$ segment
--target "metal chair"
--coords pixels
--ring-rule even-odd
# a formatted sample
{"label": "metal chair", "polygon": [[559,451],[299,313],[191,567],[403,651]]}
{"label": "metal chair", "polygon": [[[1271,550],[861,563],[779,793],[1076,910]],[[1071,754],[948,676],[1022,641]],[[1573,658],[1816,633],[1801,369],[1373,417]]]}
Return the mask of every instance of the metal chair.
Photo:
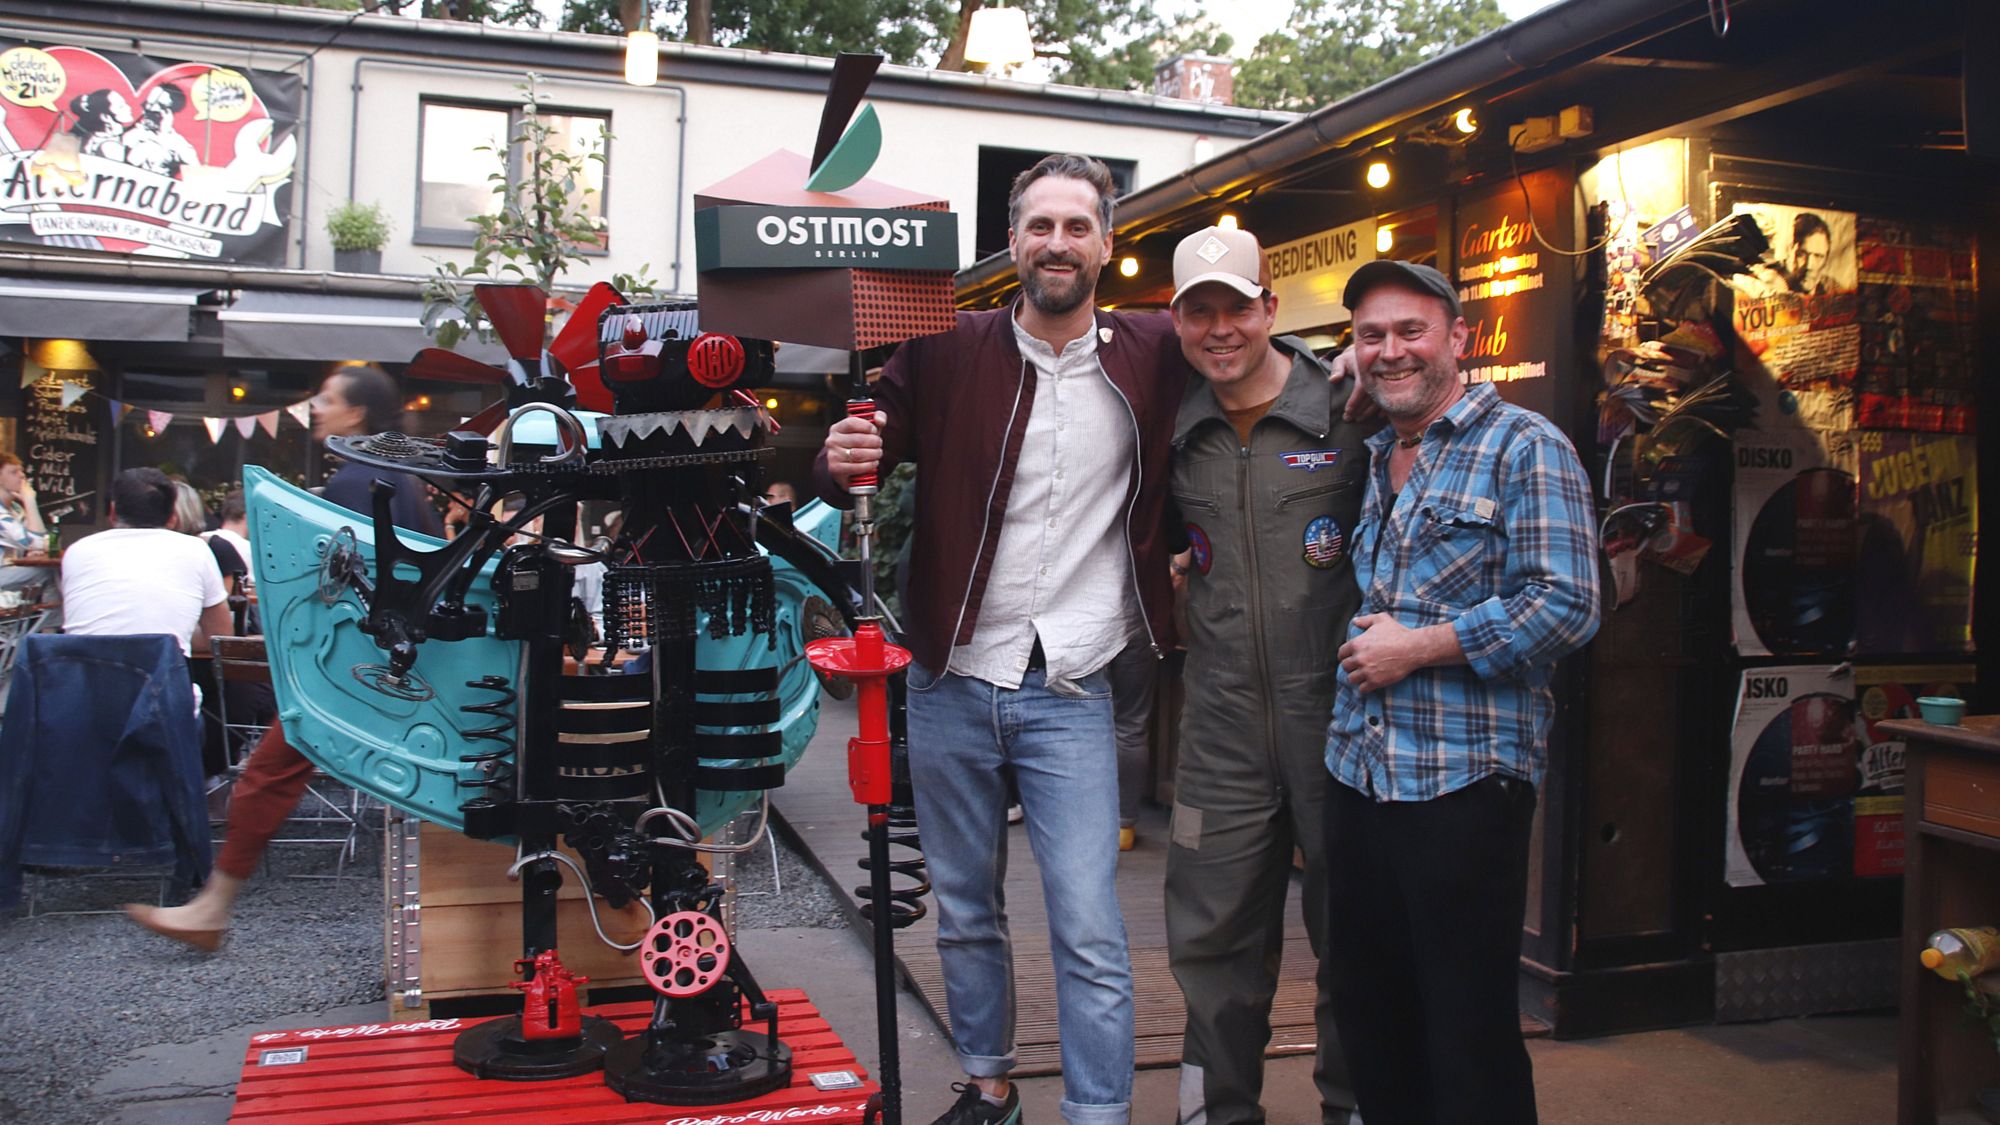
{"label": "metal chair", "polygon": [[[304,879],[342,879],[347,865],[358,853],[359,831],[368,807],[366,795],[356,789],[338,786],[323,774],[316,772],[297,808],[285,822],[305,830],[302,834],[282,835],[271,840],[271,845],[336,846],[335,874],[295,873],[290,877]],[[232,777],[240,773],[245,759],[263,737],[269,725],[263,718],[231,714],[228,707],[229,684],[271,684],[271,676],[264,636],[213,637],[212,646],[222,727],[229,747]],[[318,828],[331,825],[336,830],[331,834],[318,834]],[[270,853],[266,850],[264,863],[268,875]]]}

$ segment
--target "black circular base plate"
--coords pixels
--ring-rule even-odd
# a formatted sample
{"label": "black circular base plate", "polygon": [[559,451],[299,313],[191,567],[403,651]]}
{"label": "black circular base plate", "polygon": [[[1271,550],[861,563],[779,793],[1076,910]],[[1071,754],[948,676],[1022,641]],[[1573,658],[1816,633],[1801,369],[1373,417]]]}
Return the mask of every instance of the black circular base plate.
{"label": "black circular base plate", "polygon": [[792,1051],[785,1043],[754,1031],[732,1030],[705,1036],[691,1042],[652,1046],[644,1032],[613,1046],[604,1061],[606,1084],[628,1100],[671,1105],[708,1105],[747,1100],[788,1085],[792,1069]]}
{"label": "black circular base plate", "polygon": [[608,1052],[621,1042],[624,1034],[609,1020],[592,1016],[583,1017],[579,1036],[573,1039],[527,1040],[521,1036],[521,1017],[511,1016],[491,1020],[464,1030],[454,1042],[454,1062],[458,1067],[480,1078],[514,1081],[545,1081],[590,1073],[602,1067]]}

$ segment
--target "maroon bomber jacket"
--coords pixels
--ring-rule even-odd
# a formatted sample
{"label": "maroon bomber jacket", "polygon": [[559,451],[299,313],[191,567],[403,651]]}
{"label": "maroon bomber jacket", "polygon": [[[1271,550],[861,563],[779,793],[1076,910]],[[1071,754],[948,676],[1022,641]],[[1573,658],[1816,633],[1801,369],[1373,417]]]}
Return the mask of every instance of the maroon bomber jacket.
{"label": "maroon bomber jacket", "polygon": [[[967,643],[973,634],[1004,519],[1035,389],[1036,371],[1021,355],[1014,337],[1011,308],[958,314],[954,330],[904,343],[892,358],[874,388],[878,409],[886,413],[883,474],[906,460],[921,466],[904,623],[914,657],[928,668],[943,669],[954,645]],[[1139,603],[1155,650],[1163,653],[1172,642],[1169,549],[1163,519],[1168,494],[1170,445],[1179,402],[1191,373],[1166,313],[1097,312],[1100,363],[1130,408],[1136,430],[1139,474],[1125,489],[1126,527]],[[838,507],[851,507],[852,499],[832,481],[824,448],[814,463],[813,480],[819,496]]]}

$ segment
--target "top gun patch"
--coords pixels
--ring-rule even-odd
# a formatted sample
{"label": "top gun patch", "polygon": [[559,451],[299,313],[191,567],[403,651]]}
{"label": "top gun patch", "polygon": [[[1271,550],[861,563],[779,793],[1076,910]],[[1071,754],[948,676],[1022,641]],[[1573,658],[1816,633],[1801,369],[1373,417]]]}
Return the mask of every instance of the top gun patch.
{"label": "top gun patch", "polygon": [[1314,472],[1321,468],[1337,466],[1343,449],[1327,449],[1325,450],[1306,450],[1287,452],[1279,454],[1286,467]]}

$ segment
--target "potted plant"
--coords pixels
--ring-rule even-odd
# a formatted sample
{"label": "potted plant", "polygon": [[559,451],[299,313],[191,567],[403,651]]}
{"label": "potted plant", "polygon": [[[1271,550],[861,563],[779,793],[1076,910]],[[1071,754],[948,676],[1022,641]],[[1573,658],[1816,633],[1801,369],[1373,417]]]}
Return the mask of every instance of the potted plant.
{"label": "potted plant", "polygon": [[380,271],[382,249],[387,243],[390,232],[390,221],[379,204],[363,204],[350,200],[339,205],[328,214],[325,225],[335,252],[335,267],[337,271],[372,273]]}

